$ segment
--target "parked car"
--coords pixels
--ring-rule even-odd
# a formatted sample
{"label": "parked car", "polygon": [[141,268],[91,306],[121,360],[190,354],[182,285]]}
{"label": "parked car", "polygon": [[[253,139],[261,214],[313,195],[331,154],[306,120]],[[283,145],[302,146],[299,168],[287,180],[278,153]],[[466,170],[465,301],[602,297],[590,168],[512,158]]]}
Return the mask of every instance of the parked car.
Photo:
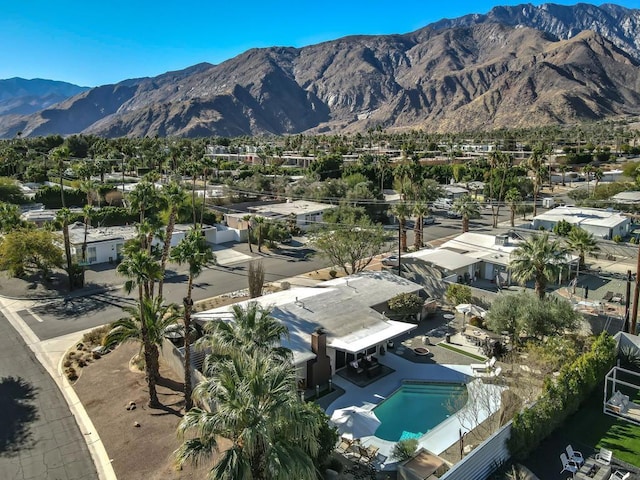
{"label": "parked car", "polygon": [[436,223],[436,221],[435,217],[431,216],[427,216],[423,217],[423,225],[431,225]]}
{"label": "parked car", "polygon": [[461,215],[455,211],[453,210],[447,210],[446,215],[449,218],[461,218]]}
{"label": "parked car", "polygon": [[397,255],[390,255],[382,259],[382,265],[387,266],[398,266],[399,264],[399,259]]}

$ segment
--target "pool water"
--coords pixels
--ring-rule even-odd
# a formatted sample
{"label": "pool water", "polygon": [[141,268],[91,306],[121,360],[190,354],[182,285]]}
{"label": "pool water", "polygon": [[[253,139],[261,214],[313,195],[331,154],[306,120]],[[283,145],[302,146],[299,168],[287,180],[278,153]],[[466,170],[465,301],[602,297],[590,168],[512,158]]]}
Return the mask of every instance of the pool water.
{"label": "pool water", "polygon": [[379,438],[390,441],[396,442],[403,439],[420,437],[439,424],[461,408],[467,402],[467,387],[463,384],[449,383],[404,382],[402,386],[373,410],[381,423],[374,435]]}

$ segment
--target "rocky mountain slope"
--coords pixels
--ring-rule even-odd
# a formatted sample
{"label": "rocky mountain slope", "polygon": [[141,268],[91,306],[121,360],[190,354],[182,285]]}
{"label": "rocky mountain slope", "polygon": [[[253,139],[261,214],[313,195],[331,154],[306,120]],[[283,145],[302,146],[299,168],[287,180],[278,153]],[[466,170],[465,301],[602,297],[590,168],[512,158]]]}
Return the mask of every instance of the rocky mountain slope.
{"label": "rocky mountain slope", "polygon": [[[277,47],[250,50],[219,65],[200,64],[181,71],[94,88],[33,115],[0,117],[0,136],[13,136],[18,130],[27,135],[90,133],[106,136],[189,136],[342,131],[363,131],[378,124],[388,129],[423,128],[433,131],[455,131],[509,127],[523,127],[640,113],[640,67],[633,48],[640,35],[637,25],[638,11],[608,5],[597,7],[581,4],[569,9],[576,18],[572,24],[563,6],[523,6],[506,16],[500,8],[485,16],[462,17],[449,25],[444,21],[405,35],[353,36],[298,49]],[[611,23],[627,17],[628,31],[611,25],[578,32],[583,24],[596,25],[599,17]],[[556,28],[551,34],[524,25],[525,18],[541,28]],[[500,14],[508,20],[498,23]]]}
{"label": "rocky mountain slope", "polygon": [[55,104],[89,89],[88,87],[82,87],[64,82],[41,79],[33,79],[29,80],[17,77],[0,81],[0,115],[15,114],[28,114],[36,112]]}

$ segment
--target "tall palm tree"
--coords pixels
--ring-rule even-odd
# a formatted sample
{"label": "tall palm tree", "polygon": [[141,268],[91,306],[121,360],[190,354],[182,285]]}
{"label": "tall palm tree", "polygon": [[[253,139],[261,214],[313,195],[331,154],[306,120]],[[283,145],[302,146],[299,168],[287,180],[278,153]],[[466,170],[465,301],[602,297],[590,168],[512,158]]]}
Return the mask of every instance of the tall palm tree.
{"label": "tall palm tree", "polygon": [[423,247],[424,217],[429,214],[429,210],[426,204],[421,202],[419,202],[414,205],[413,214],[416,218],[414,229],[415,234],[414,241],[414,248],[417,250]]}
{"label": "tall palm tree", "polygon": [[176,182],[172,182],[163,187],[162,194],[165,196],[166,202],[169,207],[169,216],[166,228],[163,237],[163,248],[160,265],[161,265],[162,275],[158,285],[158,295],[163,296],[163,286],[167,260],[169,257],[170,247],[178,211],[184,200],[185,196],[184,191],[180,185]]}
{"label": "tall palm tree", "polygon": [[452,208],[452,210],[462,217],[462,232],[469,232],[469,223],[470,219],[480,218],[480,210],[479,203],[469,195],[465,194],[454,201]]}
{"label": "tall palm tree", "polygon": [[88,229],[91,225],[91,223],[94,213],[93,207],[89,204],[83,206],[84,235],[83,239],[82,250],[82,261],[87,263],[87,245]]}
{"label": "tall palm tree", "polygon": [[58,211],[55,218],[60,222],[62,226],[63,236],[68,278],[68,285],[69,291],[73,290],[73,261],[71,253],[71,244],[69,230],[69,223],[72,215],[69,208],[64,207]]}
{"label": "tall palm tree", "polygon": [[535,217],[537,214],[537,200],[538,196],[542,183],[542,179],[540,174],[543,164],[544,166],[545,158],[542,152],[539,148],[534,148],[529,159],[527,161],[527,165],[529,169],[533,172],[533,216]]}
{"label": "tall palm tree", "polygon": [[263,235],[263,228],[265,224],[265,218],[261,216],[255,216],[253,219],[254,223],[255,221],[257,232],[257,240],[258,252],[261,252],[262,243]]}
{"label": "tall palm tree", "polygon": [[193,406],[192,400],[191,371],[191,316],[193,305],[192,293],[193,287],[193,280],[199,276],[205,267],[215,263],[216,258],[211,249],[207,244],[201,230],[190,230],[185,236],[171,251],[171,259],[181,265],[185,263],[189,265],[189,272],[187,286],[187,293],[183,300],[184,310],[184,373],[185,381],[184,385],[185,397],[185,408],[188,412]]}
{"label": "tall palm tree", "polygon": [[154,407],[160,406],[156,390],[156,382],[159,377],[159,351],[162,347],[166,328],[178,322],[179,314],[176,305],[165,305],[161,297],[150,298],[145,296],[140,304],[134,307],[122,307],[128,315],[111,324],[111,329],[104,338],[103,345],[111,346],[128,341],[141,342],[145,363],[145,372],[150,395],[149,406]]}
{"label": "tall palm tree", "polygon": [[527,281],[534,280],[536,293],[540,299],[544,298],[546,286],[550,280],[556,278],[559,268],[567,262],[567,252],[563,245],[557,240],[551,240],[548,232],[541,235],[534,235],[525,241],[519,244],[517,248],[512,252],[509,267],[514,279],[521,283],[526,283]]}
{"label": "tall palm tree", "polygon": [[585,255],[599,250],[596,239],[593,235],[582,228],[574,226],[566,239],[567,247],[578,254],[580,267],[585,266]]}
{"label": "tall palm tree", "polygon": [[[189,437],[175,453],[179,466],[190,460],[197,463],[216,453],[220,456],[207,477],[213,480],[249,479],[260,480],[287,480],[293,478],[312,480],[317,479],[313,459],[318,451],[319,443],[317,439],[321,428],[319,417],[313,414],[310,405],[299,400],[295,386],[296,378],[295,371],[290,364],[280,362],[269,356],[256,356],[240,355],[214,363],[208,379],[196,386],[193,397],[216,406],[212,412],[195,408],[186,413],[178,427],[179,435]],[[231,446],[222,452],[217,442],[220,436],[230,440]]]}
{"label": "tall palm tree", "polygon": [[587,164],[582,169],[586,179],[587,185],[587,196],[590,196],[590,182],[591,174],[594,170],[594,166]]}
{"label": "tall palm tree", "polygon": [[515,227],[515,217],[517,206],[522,200],[522,196],[517,188],[510,188],[507,192],[505,196],[505,202],[509,205],[510,211],[510,223],[511,227]]}
{"label": "tall palm tree", "polygon": [[402,252],[407,252],[407,242],[406,221],[409,216],[410,216],[411,212],[409,207],[406,203],[402,202],[393,205],[391,211],[394,216],[398,219],[399,225],[400,244],[399,247]]}
{"label": "tall palm tree", "polygon": [[599,182],[601,181],[604,175],[604,171],[599,167],[598,167],[593,170],[593,175],[595,182],[593,192],[594,196],[595,195]]}
{"label": "tall palm tree", "polygon": [[[138,292],[138,304],[140,324],[140,337],[143,345],[143,349],[146,358],[147,353],[153,350],[149,334],[147,321],[145,318],[146,311],[144,301],[153,299],[153,282],[161,279],[161,269],[159,264],[153,256],[145,249],[127,250],[122,262],[117,266],[117,272],[127,278],[124,285],[125,292],[130,293],[137,288]],[[147,383],[149,390],[149,405],[154,407],[159,405],[155,384],[158,373],[152,370],[153,365],[147,365],[145,370]]]}
{"label": "tall palm tree", "polygon": [[66,205],[64,193],[64,180],[65,164],[69,159],[70,155],[70,151],[67,145],[63,145],[53,149],[50,153],[50,155],[56,166],[56,169],[59,176],[59,182],[61,198],[61,204],[64,208]]}
{"label": "tall palm tree", "polygon": [[252,227],[253,217],[250,215],[243,215],[242,220],[246,222],[247,230],[247,238],[249,249],[250,252],[253,253],[252,246],[251,237]]}

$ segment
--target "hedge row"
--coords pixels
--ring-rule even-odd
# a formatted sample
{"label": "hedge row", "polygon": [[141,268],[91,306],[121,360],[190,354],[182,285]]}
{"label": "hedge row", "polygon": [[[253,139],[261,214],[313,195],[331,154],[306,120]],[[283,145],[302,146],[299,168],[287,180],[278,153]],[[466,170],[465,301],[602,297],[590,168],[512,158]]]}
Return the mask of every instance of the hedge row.
{"label": "hedge row", "polygon": [[509,449],[513,457],[517,459],[525,458],[570,415],[576,412],[582,403],[603,380],[605,375],[615,363],[616,342],[609,334],[603,333],[593,343],[590,350],[579,357],[573,363],[563,366],[558,377],[545,383],[542,394],[536,404],[522,411],[514,417],[511,434],[508,444]]}

